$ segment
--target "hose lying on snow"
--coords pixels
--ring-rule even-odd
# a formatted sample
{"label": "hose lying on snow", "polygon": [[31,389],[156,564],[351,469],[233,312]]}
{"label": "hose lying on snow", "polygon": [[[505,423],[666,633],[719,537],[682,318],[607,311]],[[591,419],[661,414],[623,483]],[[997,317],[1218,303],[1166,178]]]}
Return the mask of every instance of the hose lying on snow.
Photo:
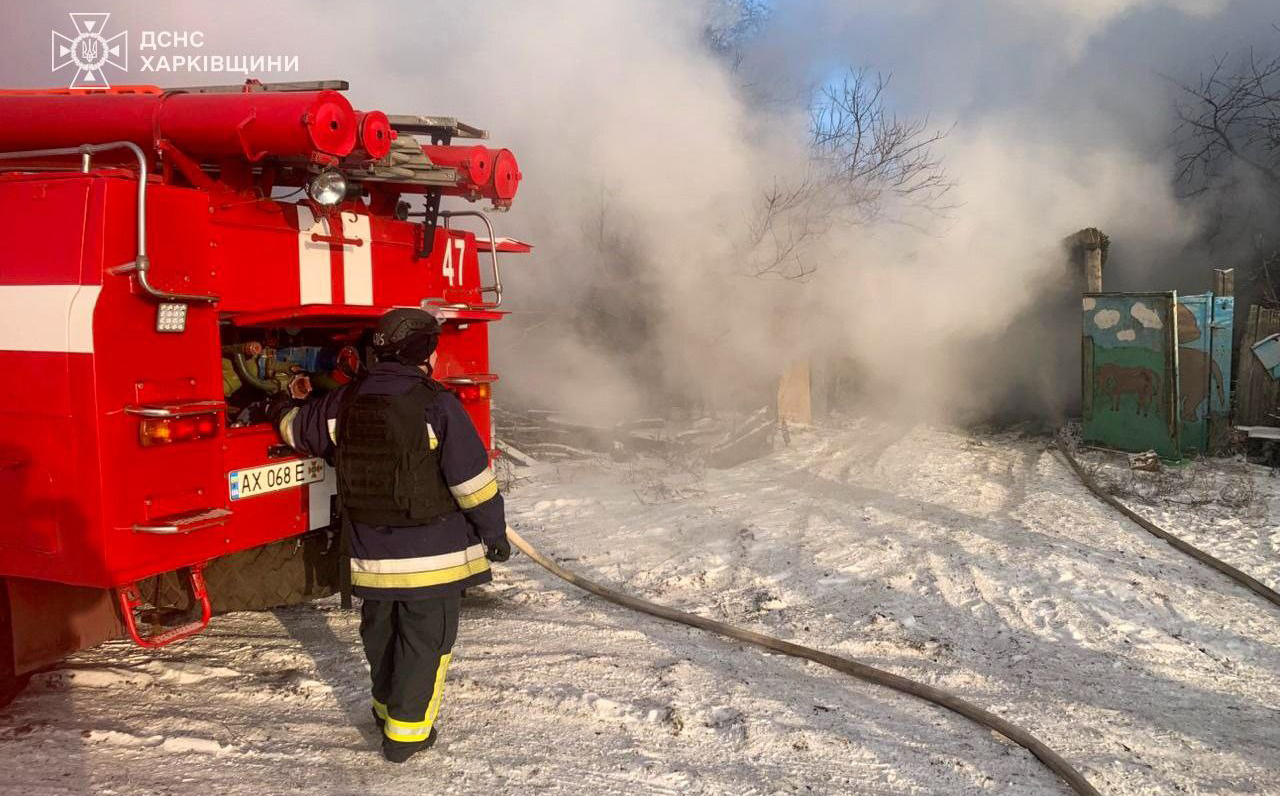
{"label": "hose lying on snow", "polygon": [[1131,510],[1115,497],[1107,493],[1085,470],[1072,453],[1070,443],[1060,433],[1056,445],[1083,484],[1097,497],[1149,532],[1180,551],[1222,573],[1275,605],[1280,607],[1280,594],[1238,569],[1189,544]]}
{"label": "hose lying on snow", "polygon": [[657,617],[715,633],[782,654],[810,660],[846,674],[911,695],[948,709],[1002,735],[1028,750],[1081,796],[1100,796],[1099,792],[1063,758],[1027,731],[948,692],[845,658],[735,627],[630,596],[602,586],[567,569],[542,554],[512,529],[508,529],[508,536],[514,545],[537,563],[561,579],[616,604]]}

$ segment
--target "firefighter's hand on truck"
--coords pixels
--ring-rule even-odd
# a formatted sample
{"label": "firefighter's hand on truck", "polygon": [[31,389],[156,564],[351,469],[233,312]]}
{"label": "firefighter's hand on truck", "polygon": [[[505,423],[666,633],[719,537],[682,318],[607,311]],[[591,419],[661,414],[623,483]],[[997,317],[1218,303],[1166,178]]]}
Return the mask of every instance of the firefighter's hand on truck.
{"label": "firefighter's hand on truck", "polygon": [[307,398],[312,391],[312,385],[308,376],[304,375],[299,375],[292,378],[289,383],[288,388],[289,393],[292,398],[299,400]]}
{"label": "firefighter's hand on truck", "polygon": [[511,547],[509,542],[505,537],[495,542],[486,543],[486,558],[493,562],[507,562],[511,556]]}

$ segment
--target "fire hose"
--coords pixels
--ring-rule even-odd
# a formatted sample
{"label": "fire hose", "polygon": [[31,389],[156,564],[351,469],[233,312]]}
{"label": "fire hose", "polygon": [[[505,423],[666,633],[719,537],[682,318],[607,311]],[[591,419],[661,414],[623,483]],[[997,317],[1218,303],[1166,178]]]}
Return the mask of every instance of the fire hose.
{"label": "fire hose", "polygon": [[730,638],[774,652],[815,662],[845,674],[919,698],[957,713],[984,727],[997,732],[1030,752],[1081,796],[1100,796],[1099,792],[1071,764],[1028,731],[951,693],[853,660],[743,629],[627,595],[580,576],[539,552],[510,527],[507,534],[511,542],[532,560],[562,580],[620,606]]}
{"label": "fire hose", "polygon": [[1091,475],[1087,473],[1071,451],[1070,443],[1060,434],[1057,440],[1057,447],[1063,454],[1072,469],[1084,485],[1099,499],[1147,531],[1181,552],[1218,571],[1267,600],[1280,608],[1280,594],[1251,576],[1182,540],[1128,508],[1119,500],[1104,490]]}

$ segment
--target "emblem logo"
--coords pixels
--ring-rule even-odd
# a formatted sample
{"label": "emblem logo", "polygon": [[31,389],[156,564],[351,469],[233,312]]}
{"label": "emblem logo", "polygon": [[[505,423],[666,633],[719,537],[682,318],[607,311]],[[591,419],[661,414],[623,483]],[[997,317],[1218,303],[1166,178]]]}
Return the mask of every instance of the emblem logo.
{"label": "emblem logo", "polygon": [[69,13],[76,35],[71,38],[56,31],[52,31],[52,70],[56,72],[69,66],[76,67],[76,73],[69,87],[73,89],[110,88],[104,69],[107,65],[127,72],[128,54],[127,30],[107,38],[103,32],[110,17],[109,13],[74,13]]}

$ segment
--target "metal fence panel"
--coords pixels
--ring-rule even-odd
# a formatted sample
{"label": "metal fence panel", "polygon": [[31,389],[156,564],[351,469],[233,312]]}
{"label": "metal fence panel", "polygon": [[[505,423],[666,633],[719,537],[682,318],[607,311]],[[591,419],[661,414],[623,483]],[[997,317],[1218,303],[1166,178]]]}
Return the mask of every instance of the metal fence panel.
{"label": "metal fence panel", "polygon": [[1180,458],[1179,387],[1177,377],[1177,351],[1176,292],[1084,295],[1083,318],[1085,385],[1083,440],[1129,451],[1155,450],[1160,456],[1172,459]]}

